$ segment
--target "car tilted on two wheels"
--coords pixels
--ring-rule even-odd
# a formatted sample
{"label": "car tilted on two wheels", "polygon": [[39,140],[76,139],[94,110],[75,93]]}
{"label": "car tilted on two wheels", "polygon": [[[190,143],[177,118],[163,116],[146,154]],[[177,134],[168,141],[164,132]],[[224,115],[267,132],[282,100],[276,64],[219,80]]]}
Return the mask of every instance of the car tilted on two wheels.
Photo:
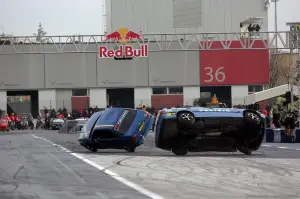
{"label": "car tilted on two wheels", "polygon": [[[238,150],[243,153],[249,155],[261,146],[265,133],[265,118],[255,111],[242,109],[220,108],[210,108],[193,107],[189,108],[182,108],[164,109],[159,112],[156,118],[154,129],[156,147],[166,150],[170,150],[177,155],[185,155],[189,152],[209,151],[234,152]],[[123,149],[133,153],[137,147],[143,144],[144,140],[151,128],[154,121],[154,117],[146,111],[141,110],[118,108],[108,108],[103,111],[95,113],[88,121],[83,128],[79,140],[80,144],[95,153],[98,149],[112,148]]]}
{"label": "car tilted on two wheels", "polygon": [[124,149],[130,152],[134,152],[137,147],[144,143],[144,140],[151,128],[154,121],[154,117],[146,111],[140,110],[120,108],[108,108],[103,111],[97,112],[93,114],[83,127],[79,139],[80,144],[91,151],[95,152],[99,149],[105,149],[109,148],[118,149]]}
{"label": "car tilted on two wheels", "polygon": [[177,155],[185,155],[189,152],[209,151],[234,152],[238,150],[243,153],[249,155],[254,151],[259,149],[263,141],[265,133],[265,119],[258,112],[251,110],[224,108],[209,108],[193,107],[191,108],[181,108],[167,109],[160,111],[156,120],[155,137],[155,143],[157,147],[166,150],[170,150]]}

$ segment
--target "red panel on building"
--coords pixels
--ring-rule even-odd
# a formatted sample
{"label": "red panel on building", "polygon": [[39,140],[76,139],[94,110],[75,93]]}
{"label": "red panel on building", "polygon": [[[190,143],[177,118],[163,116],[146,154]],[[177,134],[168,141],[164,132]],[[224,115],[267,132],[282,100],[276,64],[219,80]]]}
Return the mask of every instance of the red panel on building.
{"label": "red panel on building", "polygon": [[176,95],[152,95],[151,97],[152,107],[157,109],[161,106],[168,107],[174,107],[178,106],[178,105],[182,107],[184,102],[183,97],[183,95],[178,95],[178,94]]}
{"label": "red panel on building", "polygon": [[[257,50],[245,50],[241,49],[239,50],[233,49],[235,50],[206,50],[200,51],[200,83],[202,86],[223,85],[258,85],[269,84],[269,49]],[[230,48],[242,48],[240,41],[233,41]],[[258,40],[254,42],[253,47],[260,48],[264,48],[263,42]],[[222,46],[221,42],[216,41],[212,43],[211,49],[216,48],[220,49]]]}
{"label": "red panel on building", "polygon": [[85,109],[89,108],[89,103],[90,101],[88,96],[73,96],[72,99],[72,109],[78,109],[76,110]]}

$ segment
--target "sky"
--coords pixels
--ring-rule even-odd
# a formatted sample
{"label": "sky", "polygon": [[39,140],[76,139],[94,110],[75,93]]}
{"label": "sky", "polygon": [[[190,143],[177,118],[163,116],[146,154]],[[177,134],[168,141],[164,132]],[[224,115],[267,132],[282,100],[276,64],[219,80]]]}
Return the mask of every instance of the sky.
{"label": "sky", "polygon": [[[277,15],[278,19],[277,21],[278,27],[278,31],[288,31],[289,29],[286,25],[287,22],[300,22],[300,16],[299,12],[300,4],[300,0],[279,0],[277,4]],[[269,31],[274,31],[275,29],[275,14],[274,3],[272,3],[269,9],[268,17],[269,19]],[[250,1],[252,0],[248,0]]]}
{"label": "sky", "polygon": [[[0,20],[0,33],[2,33],[2,26],[5,34],[13,34],[16,36],[25,36],[32,35],[36,32],[39,22],[42,22],[44,28],[48,35],[71,35],[75,34],[88,35],[97,35],[102,34],[102,17],[101,0],[0,0],[1,5]],[[289,30],[286,26],[286,22],[299,21],[300,23],[300,16],[299,12],[300,4],[300,0],[279,0],[278,5],[278,30],[280,31]],[[272,4],[269,10],[269,30],[274,32],[274,5]]]}
{"label": "sky", "polygon": [[40,22],[42,23],[45,30],[49,36],[60,35],[71,35],[75,34],[88,35],[100,35],[102,32],[102,19],[101,0],[0,0],[1,9],[0,14],[0,33],[2,33],[1,26],[2,24],[5,34],[13,34],[16,36],[27,36],[37,32],[38,24]]}

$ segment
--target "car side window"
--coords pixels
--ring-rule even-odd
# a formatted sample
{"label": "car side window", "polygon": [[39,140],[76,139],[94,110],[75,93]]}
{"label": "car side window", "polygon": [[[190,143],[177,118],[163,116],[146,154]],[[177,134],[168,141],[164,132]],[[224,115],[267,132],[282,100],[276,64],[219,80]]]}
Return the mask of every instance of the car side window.
{"label": "car side window", "polygon": [[95,123],[101,114],[101,112],[96,112],[98,113],[94,113],[88,120],[85,124],[82,129],[82,132],[90,132],[92,129]]}

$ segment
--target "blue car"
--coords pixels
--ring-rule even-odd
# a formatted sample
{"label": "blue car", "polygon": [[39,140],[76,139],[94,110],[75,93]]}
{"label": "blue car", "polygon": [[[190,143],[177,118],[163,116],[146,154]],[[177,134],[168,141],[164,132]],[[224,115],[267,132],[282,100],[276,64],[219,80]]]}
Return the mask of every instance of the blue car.
{"label": "blue car", "polygon": [[153,116],[147,112],[142,110],[129,109],[121,108],[108,108],[103,111],[98,112],[94,113],[84,126],[78,140],[81,145],[93,152],[97,152],[98,149],[105,149],[109,148],[118,149],[124,149],[130,152],[134,152],[137,147],[144,143],[144,140],[151,128],[154,121]]}
{"label": "blue car", "polygon": [[166,150],[170,150],[177,155],[185,155],[189,152],[209,151],[234,152],[238,150],[244,154],[251,155],[253,151],[258,150],[262,143],[265,135],[265,118],[258,112],[251,110],[227,108],[213,108],[192,107],[188,108],[180,108],[164,109],[159,112],[155,122],[155,143],[157,147]]}

